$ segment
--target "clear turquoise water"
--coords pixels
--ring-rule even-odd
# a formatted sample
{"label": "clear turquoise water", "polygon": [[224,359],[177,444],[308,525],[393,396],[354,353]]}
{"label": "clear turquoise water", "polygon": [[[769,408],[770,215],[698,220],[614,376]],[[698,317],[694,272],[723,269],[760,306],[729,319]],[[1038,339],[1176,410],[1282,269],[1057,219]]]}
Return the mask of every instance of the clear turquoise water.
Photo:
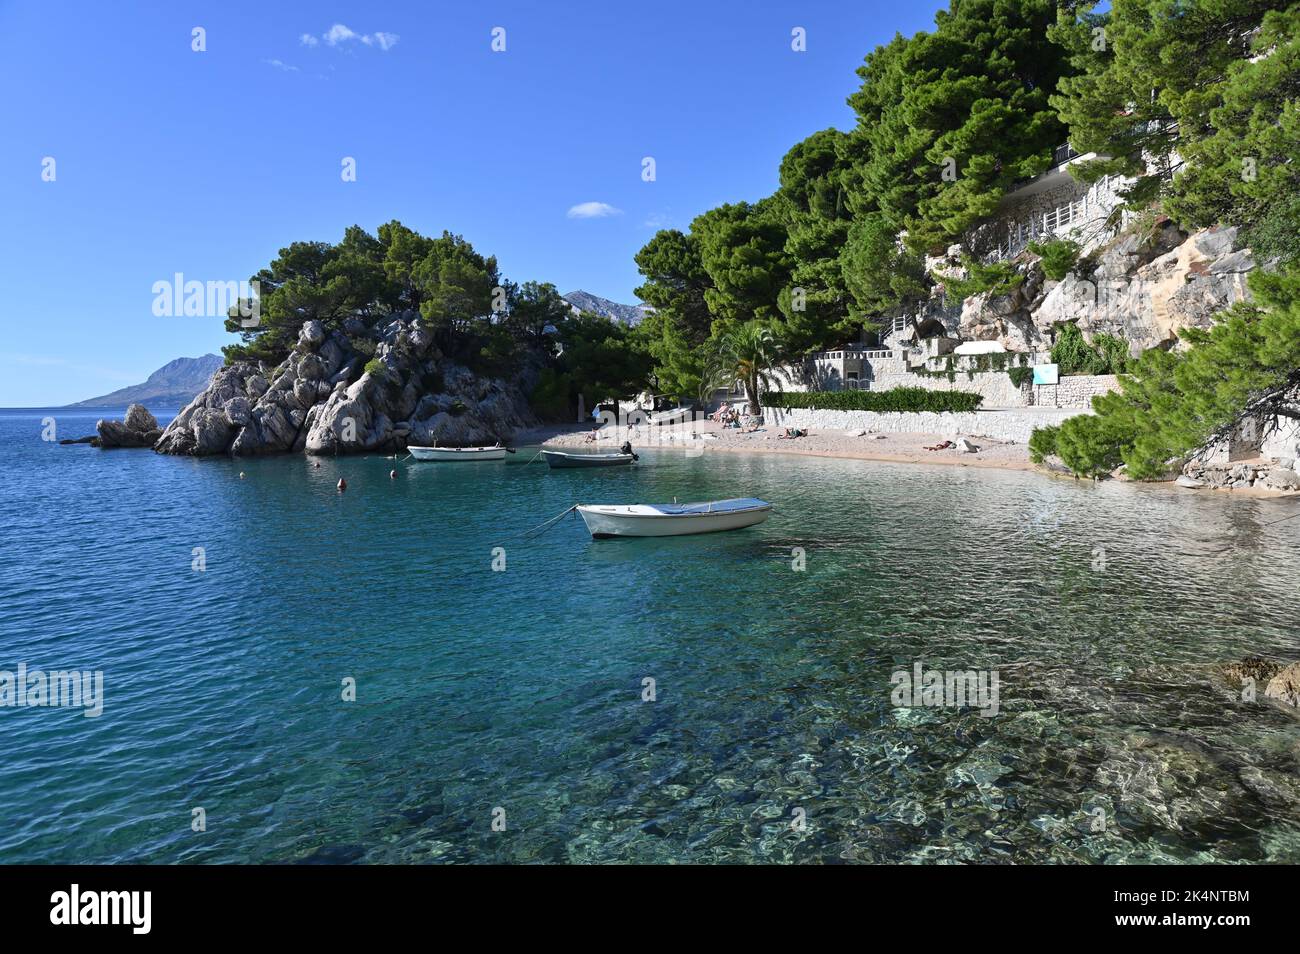
{"label": "clear turquoise water", "polygon": [[[1000,472],[779,456],[646,452],[638,469],[549,473],[542,464],[396,465],[386,459],[201,461],[42,443],[39,412],[0,412],[0,667],[103,669],[106,711],[96,720],[70,709],[0,709],[0,857],[9,862],[239,862],[1300,861],[1300,718],[1271,704],[1244,702],[1213,677],[1212,664],[1249,655],[1299,659],[1300,520],[1296,504]],[[591,541],[575,516],[531,542],[517,536],[573,503],[700,499],[760,495],[779,507],[767,524],[743,532],[663,541]],[[998,669],[1001,713],[893,707],[889,675],[918,661],[938,669]],[[92,432],[94,413],[56,412],[61,437]],[[206,809],[207,832],[190,831],[192,808]],[[357,702],[341,701],[343,678],[357,679]],[[791,570],[792,547],[805,548],[807,571]],[[196,546],[206,548],[206,572],[190,569]],[[642,702],[644,678],[656,680],[657,701]],[[506,571],[491,570],[496,546],[506,548]],[[506,831],[492,831],[493,808],[505,809]],[[807,814],[804,831],[790,827],[795,808]]]}

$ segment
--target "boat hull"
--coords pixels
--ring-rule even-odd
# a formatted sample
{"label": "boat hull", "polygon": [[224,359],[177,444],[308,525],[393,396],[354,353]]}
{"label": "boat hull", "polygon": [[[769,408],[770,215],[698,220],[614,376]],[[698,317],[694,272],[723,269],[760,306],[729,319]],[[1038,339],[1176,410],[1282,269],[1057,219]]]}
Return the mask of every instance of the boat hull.
{"label": "boat hull", "polygon": [[710,510],[706,504],[676,506],[672,505],[581,505],[577,508],[593,538],[600,539],[619,537],[664,537],[701,534],[741,529],[761,523],[770,516],[772,505],[756,500],[752,506]]}
{"label": "boat hull", "polygon": [[635,458],[629,454],[573,454],[555,451],[542,451],[543,455],[551,469],[583,468],[617,466],[631,464]]}
{"label": "boat hull", "polygon": [[408,450],[414,459],[421,461],[440,462],[462,462],[503,460],[507,452],[506,448],[501,447],[479,448],[439,448],[408,446]]}

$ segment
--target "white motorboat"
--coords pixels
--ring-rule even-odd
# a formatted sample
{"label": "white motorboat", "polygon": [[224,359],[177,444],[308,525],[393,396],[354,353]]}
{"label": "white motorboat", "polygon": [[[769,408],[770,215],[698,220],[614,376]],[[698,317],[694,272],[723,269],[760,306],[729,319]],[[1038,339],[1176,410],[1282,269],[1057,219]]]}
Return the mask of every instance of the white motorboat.
{"label": "white motorboat", "polygon": [[504,459],[509,449],[501,446],[487,447],[471,447],[461,448],[408,446],[408,450],[413,458],[420,461],[445,462],[493,461]]}
{"label": "white motorboat", "polygon": [[706,533],[745,528],[763,522],[769,517],[773,505],[756,498],[736,498],[717,501],[683,504],[581,505],[576,506],[593,538],[624,537],[660,537]]}
{"label": "white motorboat", "polygon": [[603,467],[631,464],[637,458],[636,454],[620,452],[598,453],[573,453],[551,450],[543,450],[542,453],[551,469]]}
{"label": "white motorboat", "polygon": [[691,419],[693,404],[686,404],[652,414],[647,419],[649,424],[656,425],[663,425],[676,423]]}

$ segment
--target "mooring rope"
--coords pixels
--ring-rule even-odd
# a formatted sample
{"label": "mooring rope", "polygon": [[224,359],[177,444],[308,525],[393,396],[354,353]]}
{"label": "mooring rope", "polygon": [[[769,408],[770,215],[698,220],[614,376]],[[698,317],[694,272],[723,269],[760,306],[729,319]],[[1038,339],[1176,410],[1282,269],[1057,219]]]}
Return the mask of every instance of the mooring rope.
{"label": "mooring rope", "polygon": [[550,519],[542,524],[523,534],[523,538],[528,538],[543,532],[559,520],[570,513],[575,511],[579,505],[575,504]]}

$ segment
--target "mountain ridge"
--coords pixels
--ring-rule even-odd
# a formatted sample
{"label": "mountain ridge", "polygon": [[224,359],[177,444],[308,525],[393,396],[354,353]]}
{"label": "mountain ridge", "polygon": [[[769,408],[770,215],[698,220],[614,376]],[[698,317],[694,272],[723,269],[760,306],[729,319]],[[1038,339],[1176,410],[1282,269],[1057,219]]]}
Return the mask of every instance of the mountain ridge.
{"label": "mountain ridge", "polygon": [[579,289],[563,295],[564,300],[576,309],[597,314],[631,327],[636,327],[653,310],[650,306],[640,303],[633,305],[622,304]]}
{"label": "mountain ridge", "polygon": [[145,382],[116,390],[107,394],[66,405],[68,407],[117,407],[135,403],[169,408],[186,406],[195,396],[206,388],[216,370],[223,366],[224,359],[218,354],[207,354],[195,358],[183,357],[174,359],[151,373]]}

